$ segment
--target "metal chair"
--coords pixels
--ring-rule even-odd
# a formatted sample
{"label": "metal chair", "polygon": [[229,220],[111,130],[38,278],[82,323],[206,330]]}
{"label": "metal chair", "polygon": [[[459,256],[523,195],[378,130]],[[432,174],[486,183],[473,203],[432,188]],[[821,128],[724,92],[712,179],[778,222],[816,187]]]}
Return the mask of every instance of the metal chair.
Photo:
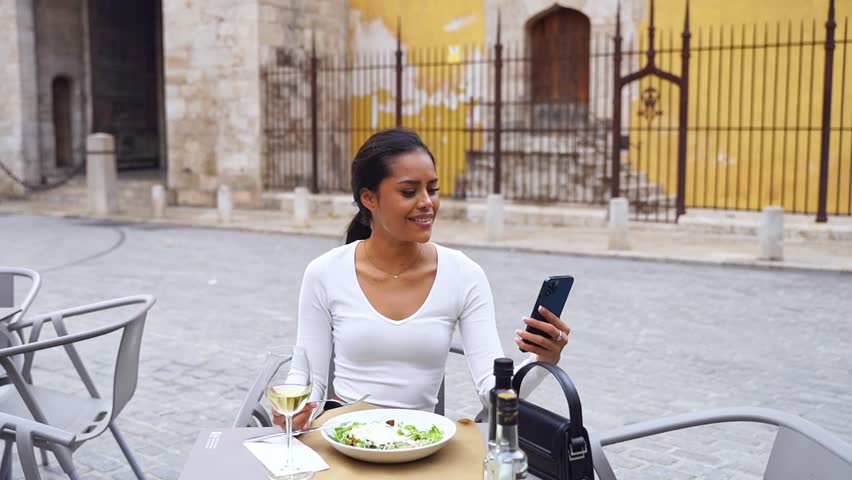
{"label": "metal chair", "polygon": [[[0,267],[0,308],[14,307],[21,310],[2,322],[5,325],[13,325],[26,315],[41,287],[41,277],[36,271],[24,268]],[[29,279],[29,288],[21,303],[16,303],[14,286],[17,279]],[[8,344],[19,345],[25,342],[20,332],[16,332],[11,338],[5,339]],[[23,367],[24,356],[18,356],[15,360],[16,365],[19,369]],[[10,381],[6,375],[0,372],[0,385],[6,384]]]}
{"label": "metal chair", "polygon": [[[18,321],[26,315],[41,287],[41,278],[39,273],[31,269],[11,267],[0,267],[0,308],[13,308],[19,311],[3,321],[4,324],[10,325]],[[29,288],[21,303],[15,303],[15,284],[17,279],[25,279],[29,281]],[[20,345],[26,341],[19,334],[7,339],[0,339],[0,347],[6,343],[13,345]],[[22,369],[26,357],[18,355],[14,360],[17,368]],[[5,385],[10,382],[4,371],[0,372],[0,385]],[[43,449],[41,453],[42,465],[47,466],[49,462],[46,453]],[[27,380],[29,375],[27,370]]]}
{"label": "metal chair", "polygon": [[[247,394],[233,423],[233,427],[264,427],[273,426],[267,411],[259,404],[264,392],[263,390],[268,380],[266,373],[262,371]],[[435,408],[435,414],[444,415],[445,409],[445,381],[442,379],[438,395],[438,401]],[[328,369],[327,393],[326,398],[331,399],[334,395],[333,383],[334,373],[334,356],[332,351],[332,357]],[[460,343],[453,341],[450,347],[450,352],[464,356],[464,350]],[[487,417],[487,409],[483,408],[476,416],[476,422],[484,421]]]}
{"label": "metal chair", "polygon": [[[16,416],[0,413],[0,431],[10,430],[14,435],[16,443],[18,447],[19,457],[24,475],[27,480],[40,479],[40,474],[34,451],[37,445],[50,445],[59,462],[62,469],[71,480],[78,480],[79,477],[73,464],[71,447],[74,443],[75,435],[69,432],[30,420]],[[10,458],[12,442],[7,442],[4,452],[4,458]],[[11,473],[10,468],[6,467],[6,472]]]}
{"label": "metal chair", "polygon": [[[29,337],[26,343],[0,348],[0,363],[13,384],[0,387],[0,412],[7,414],[7,423],[0,436],[7,443],[0,472],[0,478],[8,478],[11,467],[11,443],[17,440],[15,417],[46,425],[73,435],[73,439],[60,446],[72,452],[109,428],[138,479],[144,479],[144,475],[114,421],[136,391],[140,348],[145,319],[155,300],[149,294],[115,299],[23,319],[9,325],[0,325],[4,338],[25,337],[24,330],[29,329]],[[62,346],[88,391],[89,397],[63,393],[32,383],[31,370],[34,352]],[[75,348],[76,343],[109,334],[121,330],[121,336],[113,376],[112,394],[110,398],[102,398]],[[69,333],[64,320],[72,317],[133,307],[124,317],[103,326],[76,333]],[[62,449],[56,444],[36,435],[35,446],[55,451]],[[40,340],[39,336],[46,323],[52,324],[58,335],[54,338]],[[12,359],[21,355],[27,356],[22,369],[17,368]]]}
{"label": "metal chair", "polygon": [[778,430],[764,474],[764,480],[835,479],[852,479],[852,447],[824,429],[802,418],[775,410],[762,408],[741,407],[710,410],[646,421],[591,436],[591,444],[595,470],[600,480],[617,480],[612,468],[603,451],[603,447],[667,432],[698,426],[730,422],[753,422],[777,426]]}

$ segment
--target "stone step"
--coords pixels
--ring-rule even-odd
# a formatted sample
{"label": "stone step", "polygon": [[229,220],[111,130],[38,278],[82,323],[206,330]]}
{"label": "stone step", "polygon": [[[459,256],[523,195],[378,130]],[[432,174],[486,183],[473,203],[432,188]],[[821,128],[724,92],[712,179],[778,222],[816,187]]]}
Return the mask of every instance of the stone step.
{"label": "stone step", "polygon": [[[49,205],[85,205],[88,201],[88,194],[84,176],[74,179],[63,185],[53,189],[31,193],[29,197],[34,201]],[[119,178],[118,185],[119,204],[128,207],[146,207],[150,205],[151,199],[151,187],[160,182],[156,180],[123,179]]]}

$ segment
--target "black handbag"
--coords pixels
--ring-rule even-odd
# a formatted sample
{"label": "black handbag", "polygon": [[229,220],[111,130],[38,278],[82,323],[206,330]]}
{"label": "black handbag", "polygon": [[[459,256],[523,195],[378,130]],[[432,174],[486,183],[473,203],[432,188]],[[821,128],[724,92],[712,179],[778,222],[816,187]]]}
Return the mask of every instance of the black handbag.
{"label": "black handbag", "polygon": [[588,432],[583,426],[580,400],[576,388],[567,374],[561,369],[553,364],[542,362],[533,362],[521,368],[514,376],[512,386],[516,392],[520,392],[522,381],[526,374],[534,367],[545,368],[555,377],[561,386],[569,407],[570,420],[523,399],[519,401],[518,431],[520,448],[527,454],[529,472],[545,480],[594,480],[593,463]]}

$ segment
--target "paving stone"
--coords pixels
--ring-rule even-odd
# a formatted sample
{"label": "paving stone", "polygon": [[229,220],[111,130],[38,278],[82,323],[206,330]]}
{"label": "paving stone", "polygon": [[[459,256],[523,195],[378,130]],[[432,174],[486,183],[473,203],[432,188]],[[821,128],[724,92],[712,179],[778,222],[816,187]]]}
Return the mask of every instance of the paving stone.
{"label": "paving stone", "polygon": [[[506,354],[519,361],[523,357],[511,341],[520,316],[528,314],[544,275],[570,273],[577,279],[563,317],[573,329],[561,363],[577,385],[584,407],[584,421],[596,432],[633,422],[710,408],[752,405],[799,414],[852,443],[852,372],[852,324],[847,320],[852,309],[852,276],[828,273],[779,271],[522,253],[505,250],[466,248],[465,252],[484,267],[494,293],[501,341]],[[309,261],[338,243],[332,239],[185,228],[148,229],[134,226],[121,227],[125,243],[107,254],[79,263],[72,262],[107,249],[116,237],[113,227],[84,226],[76,219],[0,215],[0,264],[27,266],[42,270],[44,284],[32,312],[41,312],[141,292],[154,294],[158,300],[145,325],[138,391],[116,421],[151,479],[177,479],[199,431],[230,425],[262,361],[265,346],[294,341],[296,305],[302,273]],[[641,442],[605,448],[621,479],[760,479],[774,436],[773,427],[725,425],[690,430]],[[108,432],[75,452],[75,460],[85,479],[128,478],[129,467]],[[447,412],[450,417],[473,417],[481,408],[464,359],[453,354],[447,361]],[[63,351],[36,354],[35,379],[61,391],[83,391]],[[109,390],[116,349],[114,341],[85,344],[80,353],[105,395]],[[552,411],[569,415],[555,382],[547,381],[530,398]],[[43,478],[59,478],[54,460]],[[96,320],[75,322],[74,329],[95,326]]]}

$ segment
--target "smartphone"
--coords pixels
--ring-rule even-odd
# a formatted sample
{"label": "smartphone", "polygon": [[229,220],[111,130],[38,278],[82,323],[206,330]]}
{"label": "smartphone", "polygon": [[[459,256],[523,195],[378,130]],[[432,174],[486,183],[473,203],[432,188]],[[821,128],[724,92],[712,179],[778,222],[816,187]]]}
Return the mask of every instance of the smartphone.
{"label": "smartphone", "polygon": [[[572,276],[564,275],[566,276],[553,276],[546,278],[543,282],[541,287],[530,317],[537,320],[548,321],[538,311],[539,306],[543,306],[557,316],[561,316],[564,306],[566,302],[574,281]],[[534,327],[527,326],[525,331],[535,334],[547,337],[548,334]],[[527,344],[534,345],[536,344],[525,339],[522,341]],[[520,348],[521,352],[527,352],[527,350]]]}

